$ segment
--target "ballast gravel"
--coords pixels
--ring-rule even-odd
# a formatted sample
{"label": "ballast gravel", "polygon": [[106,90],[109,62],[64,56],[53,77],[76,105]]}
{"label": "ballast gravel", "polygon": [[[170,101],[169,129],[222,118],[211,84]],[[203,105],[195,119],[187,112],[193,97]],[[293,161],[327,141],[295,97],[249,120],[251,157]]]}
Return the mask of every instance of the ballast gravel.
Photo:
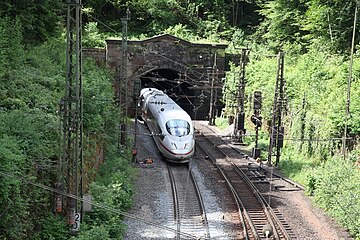
{"label": "ballast gravel", "polygon": [[[133,208],[128,212],[131,217],[124,217],[124,224],[128,227],[123,238],[129,240],[156,239],[175,239],[175,235],[176,225],[174,221],[172,191],[169,182],[169,178],[166,166],[166,162],[163,161],[147,128],[141,121],[137,125],[138,129],[137,144],[138,154],[136,158],[136,167],[138,170],[138,177],[135,183],[136,189]],[[344,229],[340,227],[330,218],[325,215],[322,210],[317,208],[312,204],[310,199],[302,192],[274,192],[271,193],[273,201],[276,201],[281,207],[282,214],[291,227],[297,235],[296,239],[319,240],[332,240],[353,239]],[[221,189],[211,187],[218,182],[213,182],[209,176],[214,169],[204,167],[203,159],[193,159],[189,166],[192,170],[200,189],[204,203],[209,226],[210,239],[228,240],[237,239],[231,231],[231,226],[226,219],[226,214],[223,213],[224,205],[223,193]],[[141,163],[147,159],[153,159],[152,164]],[[228,133],[221,132],[217,129],[213,127],[214,131],[218,131],[219,135],[227,135]],[[205,121],[200,124],[207,124]]]}

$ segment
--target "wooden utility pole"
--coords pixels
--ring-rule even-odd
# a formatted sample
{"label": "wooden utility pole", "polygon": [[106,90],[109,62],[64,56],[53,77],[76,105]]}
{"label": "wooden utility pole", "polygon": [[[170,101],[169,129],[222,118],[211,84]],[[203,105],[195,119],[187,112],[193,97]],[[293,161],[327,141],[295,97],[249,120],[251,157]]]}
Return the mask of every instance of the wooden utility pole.
{"label": "wooden utility pole", "polygon": [[272,164],[272,156],[276,156],[276,160],[275,165],[277,166],[280,160],[281,149],[283,146],[284,128],[282,124],[282,113],[284,105],[284,93],[285,83],[283,75],[284,75],[284,53],[279,51],[278,58],[278,64],[276,80],[275,89],[274,101],[273,106],[273,113],[270,129],[269,131],[270,135],[270,141],[268,151],[268,165],[271,166]]}

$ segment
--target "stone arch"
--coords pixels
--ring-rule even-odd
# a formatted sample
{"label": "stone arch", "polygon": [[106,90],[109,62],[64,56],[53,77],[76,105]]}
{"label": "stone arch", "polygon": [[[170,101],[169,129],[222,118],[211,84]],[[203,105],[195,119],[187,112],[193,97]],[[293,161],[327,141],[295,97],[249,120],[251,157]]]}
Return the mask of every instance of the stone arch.
{"label": "stone arch", "polygon": [[[221,84],[220,79],[224,76],[225,68],[225,52],[226,44],[206,44],[192,43],[168,34],[166,34],[139,41],[127,41],[127,88],[129,94],[134,99],[132,107],[134,111],[136,106],[135,101],[141,87],[141,83],[150,78],[158,78],[156,83],[164,88],[169,87],[176,87],[173,81],[179,81],[180,89],[174,93],[182,106],[193,118],[200,119],[207,119],[209,114],[210,98],[210,79],[215,79],[209,74],[216,74],[216,78],[214,86],[215,98],[216,109],[221,108],[220,104],[221,92]],[[114,70],[115,76],[114,86],[116,90],[116,76],[119,76],[119,69],[121,69],[121,60],[123,56],[121,40],[106,40],[107,45],[106,52],[106,62],[109,67]],[[160,83],[163,77],[167,83]]]}

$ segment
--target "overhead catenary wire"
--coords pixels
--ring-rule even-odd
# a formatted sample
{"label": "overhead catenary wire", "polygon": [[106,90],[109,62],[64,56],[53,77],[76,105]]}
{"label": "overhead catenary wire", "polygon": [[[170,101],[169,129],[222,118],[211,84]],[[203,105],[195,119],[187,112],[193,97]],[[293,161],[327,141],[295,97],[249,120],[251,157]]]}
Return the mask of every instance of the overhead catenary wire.
{"label": "overhead catenary wire", "polygon": [[[284,137],[284,140],[296,142],[302,142],[300,141],[309,142],[321,142],[336,141],[340,141],[344,139],[340,137],[338,138],[318,138],[308,139],[294,138],[288,137],[290,138]],[[163,134],[142,133],[138,133],[135,135],[140,136],[148,136],[150,137],[155,136],[159,136]],[[215,135],[222,138],[231,137],[233,136],[230,134],[217,134]],[[348,136],[347,140],[350,141],[355,142],[359,141],[359,139],[353,138],[349,138]],[[255,134],[251,134],[247,133],[243,136],[248,137],[253,137],[257,135]],[[129,129],[128,132],[130,134],[134,134],[135,130]],[[259,134],[259,136],[270,136],[267,134]]]}
{"label": "overhead catenary wire", "polygon": [[87,17],[88,16],[104,26],[116,34],[120,34],[119,32],[109,26],[98,19],[94,17],[88,12],[85,13],[87,13]]}
{"label": "overhead catenary wire", "polygon": [[104,204],[98,203],[93,202],[87,199],[79,197],[75,195],[67,193],[57,189],[47,186],[43,184],[37,183],[24,177],[12,174],[2,170],[0,170],[0,175],[1,175],[8,178],[16,179],[20,181],[42,189],[62,195],[76,200],[81,201],[106,210],[113,213],[119,214],[126,217],[145,223],[164,230],[180,234],[181,236],[186,237],[192,239],[198,239],[198,237],[191,234],[185,233],[169,227],[144,219],[117,209],[115,209]]}
{"label": "overhead catenary wire", "polygon": [[[172,80],[170,79],[166,79],[167,83],[168,82],[178,83],[174,86],[171,89],[178,87],[181,83],[186,82],[191,86],[195,86],[200,82],[190,77],[187,73],[190,71],[194,74],[200,76],[201,79],[206,77],[206,71],[203,72],[197,71],[182,63],[174,60],[158,52],[154,51],[149,51],[148,54],[152,54],[159,57],[167,60],[171,62],[184,68],[186,73],[184,75],[186,80],[187,79],[191,81],[185,81],[181,79],[176,79]],[[354,138],[347,137],[345,138],[335,138],[313,139],[308,139],[288,138],[284,138],[284,140],[293,141],[305,141],[310,142],[333,141],[345,140],[350,141],[358,141]],[[90,14],[91,13],[87,13],[88,16],[101,24],[113,32],[118,34],[119,32],[109,26]],[[265,55],[259,52],[257,53],[253,52],[251,54],[254,58],[263,57],[270,58],[274,58],[278,55]],[[191,106],[194,107],[196,106],[190,101],[189,96],[184,95]],[[148,64],[136,64],[136,66],[151,66]],[[156,80],[149,78],[153,83],[159,85]],[[247,134],[244,136],[253,136],[253,134]],[[273,131],[277,132],[277,129],[273,129]],[[161,77],[158,73],[157,76]],[[152,134],[146,134],[150,136]],[[260,135],[263,136],[267,134]],[[153,66],[156,67],[158,66]],[[226,137],[228,136],[223,136]]]}
{"label": "overhead catenary wire", "polygon": [[[197,79],[201,79],[205,78],[207,72],[206,71],[202,72],[197,71],[191,68],[180,62],[176,61],[161,54],[155,51],[149,51],[148,54],[153,54],[157,56],[161,57],[171,62],[184,68],[185,70],[185,79],[192,80],[190,81],[183,81],[194,87],[198,84],[199,84],[199,81],[190,77],[186,72],[190,71],[195,75]],[[104,26],[110,30],[119,35],[118,31],[117,31],[93,16],[88,12],[87,11],[87,15],[91,18]],[[189,98],[187,98],[187,99],[192,107],[196,106],[191,102]],[[151,79],[156,85],[160,85],[157,82]],[[143,66],[148,66],[148,64],[143,64],[145,65],[140,65]],[[181,80],[179,84],[177,80],[178,86],[182,83],[181,82]],[[172,89],[176,88],[177,86],[173,86]],[[172,80],[168,80],[166,81],[170,81]]]}

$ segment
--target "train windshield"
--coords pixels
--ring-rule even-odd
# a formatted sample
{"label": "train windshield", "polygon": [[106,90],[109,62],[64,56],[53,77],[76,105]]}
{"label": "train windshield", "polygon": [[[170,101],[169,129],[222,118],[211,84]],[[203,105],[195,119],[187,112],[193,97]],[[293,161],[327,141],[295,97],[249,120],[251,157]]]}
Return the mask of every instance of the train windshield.
{"label": "train windshield", "polygon": [[175,119],[176,120],[169,120],[166,124],[166,128],[169,134],[175,136],[181,137],[182,136],[188,135],[190,132],[190,125],[187,121]]}

